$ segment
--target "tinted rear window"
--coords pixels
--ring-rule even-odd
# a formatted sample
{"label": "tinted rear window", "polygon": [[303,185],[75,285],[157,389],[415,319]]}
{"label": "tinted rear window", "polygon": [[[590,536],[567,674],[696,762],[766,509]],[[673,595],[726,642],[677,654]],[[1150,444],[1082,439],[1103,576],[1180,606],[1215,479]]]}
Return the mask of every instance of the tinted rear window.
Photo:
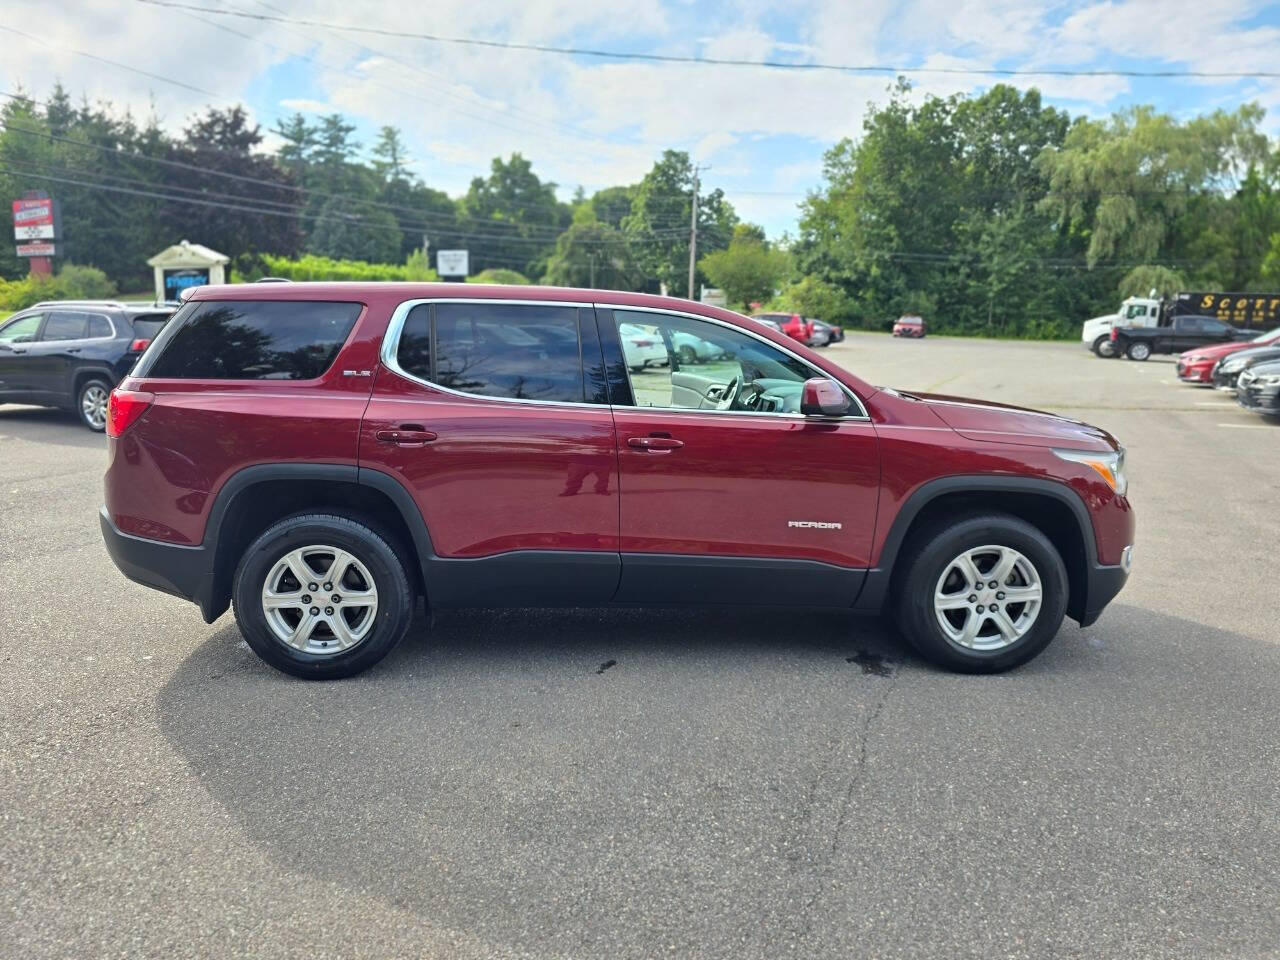
{"label": "tinted rear window", "polygon": [[169,319],[170,314],[136,315],[132,320],[132,327],[136,337],[153,340]]}
{"label": "tinted rear window", "polygon": [[190,304],[176,321],[176,329],[167,330],[159,354],[136,376],[189,379],[305,380],[318,377],[330,367],[363,308],[357,303],[288,301],[204,301]]}
{"label": "tinted rear window", "polygon": [[434,305],[434,325],[431,305],[416,306],[406,319],[397,348],[397,360],[402,369],[422,379],[462,392],[504,398],[583,402],[584,391],[577,307],[444,303]]}

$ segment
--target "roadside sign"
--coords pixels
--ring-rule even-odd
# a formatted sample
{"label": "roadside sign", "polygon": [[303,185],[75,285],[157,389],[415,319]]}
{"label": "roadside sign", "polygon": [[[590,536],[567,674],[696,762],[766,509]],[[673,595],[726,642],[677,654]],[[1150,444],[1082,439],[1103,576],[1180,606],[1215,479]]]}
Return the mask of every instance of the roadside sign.
{"label": "roadside sign", "polygon": [[727,296],[723,290],[718,288],[708,287],[704,285],[701,289],[701,302],[704,304],[721,307],[727,307],[728,303]]}
{"label": "roadside sign", "polygon": [[438,250],[437,255],[437,271],[440,276],[467,276],[469,272],[469,250]]}
{"label": "roadside sign", "polygon": [[53,223],[47,224],[33,224],[15,225],[14,231],[16,240],[37,240],[42,239],[53,240],[55,235]]}
{"label": "roadside sign", "polygon": [[21,243],[16,246],[16,256],[33,258],[48,257],[53,257],[58,255],[56,243],[47,241],[36,241],[27,243]]}
{"label": "roadside sign", "polygon": [[15,229],[20,227],[43,226],[53,227],[55,221],[54,202],[51,197],[18,199],[12,202],[13,220]]}
{"label": "roadside sign", "polygon": [[164,293],[164,299],[171,301],[176,301],[180,300],[184,292],[193,287],[210,284],[210,268],[179,268],[163,269],[162,274]]}

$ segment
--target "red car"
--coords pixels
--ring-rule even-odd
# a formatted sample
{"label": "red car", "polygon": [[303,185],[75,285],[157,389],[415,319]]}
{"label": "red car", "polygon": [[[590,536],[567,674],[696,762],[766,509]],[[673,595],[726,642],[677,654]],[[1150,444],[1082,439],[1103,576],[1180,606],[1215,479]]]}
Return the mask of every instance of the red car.
{"label": "red car", "polygon": [[923,318],[913,315],[904,315],[895,322],[892,331],[894,337],[924,338],[926,331],[926,326]]}
{"label": "red car", "polygon": [[1178,378],[1183,382],[1197,384],[1212,384],[1215,365],[1221,360],[1230,355],[1246,349],[1280,343],[1280,327],[1261,334],[1252,340],[1224,343],[1194,348],[1183,352],[1179,357],[1176,369]]}
{"label": "red car", "polygon": [[[968,672],[1003,670],[1031,659],[1052,640],[1065,614],[1088,626],[1125,584],[1135,532],[1121,449],[1109,434],[1083,423],[1012,407],[876,388],[778,332],[717,307],[654,296],[574,289],[455,285],[288,283],[198,287],[110,397],[102,533],[115,564],[131,579],[195,602],[210,623],[231,606],[247,644],[272,666],[309,679],[348,676],[379,662],[406,633],[419,596],[431,607],[777,604],[892,613],[908,641],[937,664]],[[716,363],[628,369],[619,334],[624,324],[707,341],[721,352]]]}
{"label": "red car", "polygon": [[815,336],[814,324],[798,314],[774,313],[753,314],[754,319],[768,321],[772,325],[776,324],[786,335],[803,344],[809,345]]}

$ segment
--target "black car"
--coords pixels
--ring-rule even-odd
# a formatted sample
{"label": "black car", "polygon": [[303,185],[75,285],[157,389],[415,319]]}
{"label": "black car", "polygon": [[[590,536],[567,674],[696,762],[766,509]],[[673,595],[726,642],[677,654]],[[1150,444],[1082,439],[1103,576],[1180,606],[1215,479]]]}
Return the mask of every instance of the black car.
{"label": "black car", "polygon": [[1244,408],[1252,412],[1273,416],[1280,416],[1280,359],[1271,362],[1252,364],[1241,373],[1237,382],[1237,402]]}
{"label": "black car", "polygon": [[99,432],[105,429],[107,399],[112,388],[129,373],[138,357],[173,313],[173,306],[132,305],[111,301],[50,301],[22,310],[0,323],[0,404],[17,403],[61,408],[76,413],[86,427]]}
{"label": "black car", "polygon": [[1225,390],[1236,390],[1238,378],[1243,371],[1260,363],[1265,363],[1280,359],[1280,344],[1276,344],[1242,350],[1224,357],[1215,364],[1212,371],[1212,383],[1215,388]]}
{"label": "black car", "polygon": [[1183,351],[1213,344],[1252,339],[1257,336],[1257,331],[1240,329],[1213,317],[1190,315],[1174,316],[1170,324],[1156,327],[1113,327],[1111,333],[1112,348],[1115,355],[1124,355],[1133,360],[1145,361],[1154,353],[1179,353]]}

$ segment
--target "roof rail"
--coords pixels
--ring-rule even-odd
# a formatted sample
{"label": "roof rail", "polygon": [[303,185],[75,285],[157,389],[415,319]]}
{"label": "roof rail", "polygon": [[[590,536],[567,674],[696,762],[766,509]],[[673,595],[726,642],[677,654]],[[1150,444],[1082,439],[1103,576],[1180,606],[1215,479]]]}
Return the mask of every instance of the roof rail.
{"label": "roof rail", "polygon": [[127,305],[120,301],[104,299],[66,299],[62,300],[49,300],[37,302],[31,306],[36,307],[44,307],[74,305],[85,305],[106,306],[118,308],[123,308]]}
{"label": "roof rail", "polygon": [[280,277],[262,277],[255,281],[257,283],[284,283],[293,282],[292,279]]}

